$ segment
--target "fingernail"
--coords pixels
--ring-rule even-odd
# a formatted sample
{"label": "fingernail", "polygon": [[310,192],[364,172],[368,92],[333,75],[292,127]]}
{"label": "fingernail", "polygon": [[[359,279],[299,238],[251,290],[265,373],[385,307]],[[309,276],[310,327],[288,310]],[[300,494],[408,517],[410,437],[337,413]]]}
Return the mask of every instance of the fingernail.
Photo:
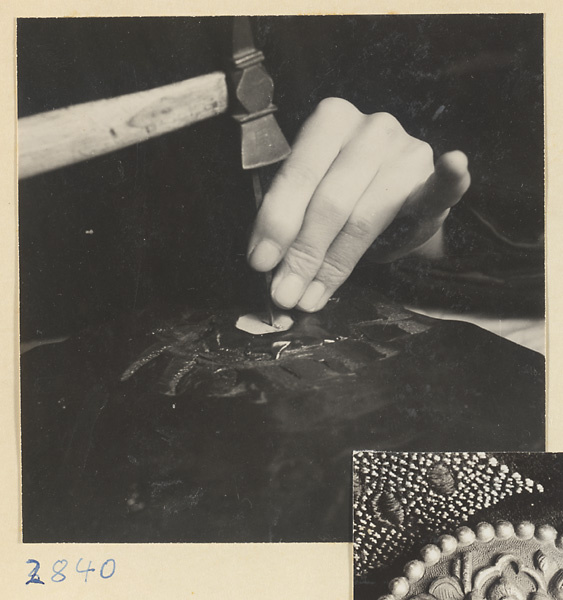
{"label": "fingernail", "polygon": [[263,240],[258,243],[252,251],[248,259],[251,266],[258,271],[268,271],[273,269],[279,260],[281,253],[280,247],[268,240]]}
{"label": "fingernail", "polygon": [[305,311],[314,311],[315,308],[319,303],[326,292],[326,288],[320,281],[313,281],[307,288],[298,304],[298,308]]}
{"label": "fingernail", "polygon": [[283,308],[292,308],[297,303],[304,291],[306,283],[300,276],[290,273],[279,282],[273,291],[273,298],[278,305]]}

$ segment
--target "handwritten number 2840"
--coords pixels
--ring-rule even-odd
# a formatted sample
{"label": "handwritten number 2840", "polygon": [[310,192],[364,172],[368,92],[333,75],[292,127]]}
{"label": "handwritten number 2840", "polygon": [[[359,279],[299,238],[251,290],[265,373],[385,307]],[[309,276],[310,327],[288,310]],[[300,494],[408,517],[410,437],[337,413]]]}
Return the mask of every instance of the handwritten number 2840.
{"label": "handwritten number 2840", "polygon": [[[50,580],[55,583],[60,583],[66,580],[68,576],[64,572],[69,562],[65,559],[55,560],[52,567],[53,573]],[[46,584],[39,576],[40,562],[34,559],[29,559],[26,563],[34,566],[27,576],[30,578],[26,581],[26,585],[31,584]],[[99,571],[99,576],[103,579],[108,579],[112,577],[115,572],[116,566],[114,559],[108,559],[102,565]],[[92,566],[92,561],[88,561],[88,565],[85,569],[82,564],[83,559],[81,557],[76,564],[75,569],[77,573],[84,574],[84,581],[87,582],[89,573],[97,571]]]}

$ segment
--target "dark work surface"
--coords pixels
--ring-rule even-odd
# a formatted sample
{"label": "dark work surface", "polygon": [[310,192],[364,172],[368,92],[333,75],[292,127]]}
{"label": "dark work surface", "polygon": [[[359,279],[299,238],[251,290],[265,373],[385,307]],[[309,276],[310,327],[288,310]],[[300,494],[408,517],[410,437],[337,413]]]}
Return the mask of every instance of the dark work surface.
{"label": "dark work surface", "polygon": [[[34,349],[22,358],[23,511],[24,542],[317,541],[347,541],[351,539],[351,453],[353,449],[416,450],[544,450],[544,358],[469,324],[437,321],[409,313],[374,292],[349,287],[317,315],[295,314],[296,324],[289,332],[259,338],[237,331],[233,325],[241,309],[144,313],[59,344]],[[292,341],[278,360],[273,359],[271,344],[277,340]]]}

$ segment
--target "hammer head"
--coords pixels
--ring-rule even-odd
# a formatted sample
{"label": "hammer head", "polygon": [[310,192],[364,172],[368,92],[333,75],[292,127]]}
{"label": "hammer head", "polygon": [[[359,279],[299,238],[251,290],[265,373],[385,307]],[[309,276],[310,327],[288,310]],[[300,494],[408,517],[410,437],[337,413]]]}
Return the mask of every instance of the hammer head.
{"label": "hammer head", "polygon": [[255,48],[248,17],[235,17],[233,25],[233,52],[228,77],[233,116],[241,125],[241,152],[243,169],[256,169],[284,160],[290,153],[290,149],[272,113],[277,109],[272,103],[274,88],[273,81],[263,65],[264,54]]}
{"label": "hammer head", "polygon": [[290,154],[291,150],[289,145],[279,127],[273,114],[266,114],[266,115],[241,123],[241,141],[242,163],[243,169],[254,169],[266,166],[283,160]]}

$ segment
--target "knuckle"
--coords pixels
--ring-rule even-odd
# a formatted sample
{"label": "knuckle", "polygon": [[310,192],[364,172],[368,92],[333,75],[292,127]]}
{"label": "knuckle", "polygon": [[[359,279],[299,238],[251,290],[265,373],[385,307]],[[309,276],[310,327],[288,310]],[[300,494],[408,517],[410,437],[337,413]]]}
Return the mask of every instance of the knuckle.
{"label": "knuckle", "polygon": [[292,272],[302,275],[314,275],[318,270],[323,260],[324,256],[323,252],[316,246],[301,239],[297,239],[288,251],[285,258],[285,262]]}
{"label": "knuckle", "polygon": [[[400,150],[392,162],[391,166],[397,171],[414,176],[426,178],[434,171],[434,153],[432,147],[426,142],[409,136],[409,139],[402,146]],[[404,182],[409,181],[408,177]]]}
{"label": "knuckle", "polygon": [[356,264],[345,255],[333,253],[326,256],[322,268],[322,277],[319,277],[327,287],[336,287],[342,284],[347,279]]}
{"label": "knuckle", "polygon": [[320,190],[315,195],[315,201],[312,207],[312,218],[316,221],[324,221],[341,223],[345,221],[351,209],[348,205],[347,199],[348,195],[344,187],[332,185],[330,190]]}
{"label": "knuckle", "polygon": [[302,162],[292,161],[290,160],[284,164],[277,177],[278,181],[289,186],[310,187],[316,186],[318,177],[314,169],[306,163]]}
{"label": "knuckle", "polygon": [[374,229],[372,221],[368,218],[364,217],[355,217],[347,222],[342,231],[346,235],[354,239],[363,240],[374,237]]}
{"label": "knuckle", "polygon": [[320,115],[328,119],[341,118],[344,116],[360,114],[358,110],[352,103],[342,98],[334,97],[328,97],[320,101],[317,107],[316,112]]}
{"label": "knuckle", "polygon": [[263,215],[260,224],[260,230],[268,237],[279,243],[283,246],[287,245],[295,236],[298,232],[301,224],[286,210],[281,207],[270,207],[268,211]]}
{"label": "knuckle", "polygon": [[378,133],[382,132],[386,135],[390,137],[404,132],[404,130],[397,118],[386,112],[378,112],[369,116],[369,126],[374,128]]}
{"label": "knuckle", "polygon": [[418,156],[425,160],[433,161],[434,153],[432,146],[428,143],[424,141],[413,138],[412,147],[413,152]]}

